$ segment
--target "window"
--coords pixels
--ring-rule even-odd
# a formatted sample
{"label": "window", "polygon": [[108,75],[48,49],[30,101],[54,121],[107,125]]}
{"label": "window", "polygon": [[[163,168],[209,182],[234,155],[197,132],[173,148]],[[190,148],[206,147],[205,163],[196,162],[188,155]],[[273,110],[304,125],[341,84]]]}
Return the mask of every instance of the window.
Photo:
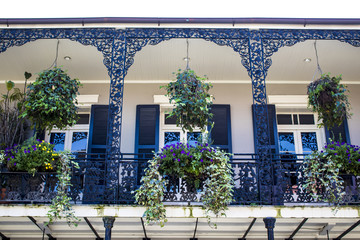
{"label": "window", "polygon": [[163,146],[179,142],[183,142],[188,143],[191,145],[195,145],[197,141],[201,136],[201,132],[199,128],[195,128],[193,132],[184,131],[179,127],[176,126],[176,118],[174,117],[168,118],[169,115],[168,112],[171,111],[171,108],[163,108],[161,109],[160,118],[160,143],[159,145],[161,149]]}
{"label": "window", "polygon": [[62,130],[54,129],[48,134],[46,136],[45,140],[55,145],[55,151],[59,151],[68,150],[72,152],[82,153],[86,153],[87,149],[88,142],[89,126],[89,114],[79,114],[80,119],[79,119],[77,124],[70,128],[66,130]]}
{"label": "window", "polygon": [[313,151],[321,149],[324,144],[324,140],[325,138],[323,129],[319,129],[316,124],[316,117],[314,114],[304,113],[282,113],[277,115],[278,132],[279,146],[279,153],[282,154],[286,153],[299,154],[309,154]]}

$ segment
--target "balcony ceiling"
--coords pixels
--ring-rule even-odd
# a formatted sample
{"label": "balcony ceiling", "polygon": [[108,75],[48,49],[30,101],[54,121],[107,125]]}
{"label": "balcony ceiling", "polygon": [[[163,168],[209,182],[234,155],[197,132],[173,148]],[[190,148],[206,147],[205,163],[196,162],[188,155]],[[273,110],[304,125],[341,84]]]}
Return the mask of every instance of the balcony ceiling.
{"label": "balcony ceiling", "polygon": [[[186,39],[173,39],[154,46],[148,45],[135,55],[134,62],[125,78],[126,82],[165,82],[174,78],[173,72],[186,67],[186,63],[183,59],[186,55]],[[207,75],[210,81],[228,83],[233,81],[244,83],[250,82],[247,72],[241,64],[241,60],[238,53],[234,52],[231,48],[224,46],[219,46],[213,43],[200,39],[189,39],[189,47],[190,67],[200,75]],[[57,40],[38,40],[19,47],[13,47],[0,54],[0,81],[9,80],[22,82],[24,70],[35,74],[50,67],[55,60]],[[268,72],[267,83],[309,83],[314,76],[318,76],[313,40],[309,40],[290,47],[283,47],[272,56],[272,65]],[[86,83],[109,82],[109,77],[103,62],[102,54],[91,46],[85,46],[73,41],[61,39],[59,45],[57,65],[67,69],[70,76],[75,77]],[[337,41],[322,40],[317,42],[319,62],[323,72],[329,72],[334,75],[342,74],[344,81],[349,84],[360,84],[360,48]],[[303,62],[305,58],[312,58],[310,63]],[[71,61],[63,60],[65,56],[71,56]]]}

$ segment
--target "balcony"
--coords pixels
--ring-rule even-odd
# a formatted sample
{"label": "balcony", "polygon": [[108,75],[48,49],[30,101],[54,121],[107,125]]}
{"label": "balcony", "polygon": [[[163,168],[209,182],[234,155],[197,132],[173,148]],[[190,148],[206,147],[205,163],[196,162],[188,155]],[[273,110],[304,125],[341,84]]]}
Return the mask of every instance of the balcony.
{"label": "balcony", "polygon": [[[265,176],[267,182],[272,184],[264,185],[264,180],[260,181],[261,165],[257,155],[253,154],[234,154],[231,160],[235,185],[233,205],[288,205],[292,206],[305,205],[327,205],[312,197],[303,187],[304,178],[300,167],[304,159],[304,155],[286,155],[274,156],[266,167],[271,174]],[[122,154],[118,156],[110,156],[106,158],[103,154],[76,156],[76,160],[79,164],[80,169],[73,169],[72,186],[69,192],[74,204],[134,204],[134,191],[138,188],[149,158],[151,154]],[[1,173],[2,181],[7,188],[3,188],[0,203],[12,203],[21,204],[38,203],[45,204],[50,203],[56,193],[57,183],[56,173],[50,172],[37,173],[33,176],[24,172],[9,172],[4,169]],[[169,205],[199,205],[200,194],[191,186],[181,179],[169,179],[164,201]],[[360,204],[360,196],[359,189],[360,179],[353,176],[343,176],[346,183],[346,191],[345,204]]]}

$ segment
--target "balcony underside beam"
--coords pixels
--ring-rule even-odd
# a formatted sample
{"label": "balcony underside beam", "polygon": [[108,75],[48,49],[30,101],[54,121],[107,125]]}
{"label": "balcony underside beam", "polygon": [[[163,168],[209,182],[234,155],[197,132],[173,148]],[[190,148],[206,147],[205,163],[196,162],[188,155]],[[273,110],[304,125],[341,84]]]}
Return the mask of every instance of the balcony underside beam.
{"label": "balcony underside beam", "polygon": [[309,218],[304,218],[300,224],[299,225],[290,236],[289,238],[285,239],[286,240],[293,240],[293,238],[296,234],[302,227],[306,222],[308,219]]}
{"label": "balcony underside beam", "polygon": [[240,240],[246,240],[246,238],[247,234],[248,234],[255,223],[257,219],[258,218],[254,218],[247,229],[242,238],[237,239]]}
{"label": "balcony underside beam", "polygon": [[46,233],[46,231],[49,230],[47,231],[51,230],[46,226],[40,227],[42,226],[38,225],[36,221],[33,217],[29,216],[28,217],[43,233],[44,234],[45,232],[48,237],[49,240],[56,240],[56,238],[55,238],[49,233]]}
{"label": "balcony underside beam", "polygon": [[0,236],[2,240],[9,240],[11,239],[5,236],[5,235],[0,232]]}
{"label": "balcony underside beam", "polygon": [[94,228],[90,221],[89,221],[87,217],[84,217],[85,220],[88,225],[96,237],[96,240],[102,240],[104,239],[100,237],[97,232]]}
{"label": "balcony underside beam", "polygon": [[147,237],[147,235],[145,225],[142,217],[139,219],[141,219],[142,227],[144,232],[144,236],[143,240],[151,240],[151,239]]}
{"label": "balcony underside beam", "polygon": [[344,232],[336,238],[333,239],[335,240],[339,240],[341,239],[355,228],[360,224],[360,220],[355,223]]}

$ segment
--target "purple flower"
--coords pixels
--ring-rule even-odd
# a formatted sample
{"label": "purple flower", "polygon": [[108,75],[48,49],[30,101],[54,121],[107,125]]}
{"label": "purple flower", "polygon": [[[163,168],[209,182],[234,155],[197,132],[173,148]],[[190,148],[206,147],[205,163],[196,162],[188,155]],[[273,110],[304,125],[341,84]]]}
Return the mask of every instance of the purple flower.
{"label": "purple flower", "polygon": [[203,162],[203,159],[200,159],[200,162]]}
{"label": "purple flower", "polygon": [[16,163],[14,163],[14,166],[16,166]]}
{"label": "purple flower", "polygon": [[211,162],[213,162],[213,159],[210,159]]}
{"label": "purple flower", "polygon": [[191,156],[190,154],[190,158],[193,158],[192,154]]}
{"label": "purple flower", "polygon": [[327,145],[324,147],[327,148]]}
{"label": "purple flower", "polygon": [[174,152],[173,154],[174,158],[176,155]]}
{"label": "purple flower", "polygon": [[173,152],[173,149],[169,150],[172,152]]}
{"label": "purple flower", "polygon": [[212,152],[212,149],[208,149],[209,152]]}
{"label": "purple flower", "polygon": [[14,156],[12,156],[10,157],[14,159]]}
{"label": "purple flower", "polygon": [[337,153],[334,153],[334,155],[337,155]]}
{"label": "purple flower", "polygon": [[348,162],[351,163],[351,161]]}
{"label": "purple flower", "polygon": [[179,157],[178,162],[180,162],[180,158]]}
{"label": "purple flower", "polygon": [[190,152],[187,152],[187,156],[191,155],[190,154]]}
{"label": "purple flower", "polygon": [[185,154],[186,153],[183,149],[181,152],[181,154]]}

